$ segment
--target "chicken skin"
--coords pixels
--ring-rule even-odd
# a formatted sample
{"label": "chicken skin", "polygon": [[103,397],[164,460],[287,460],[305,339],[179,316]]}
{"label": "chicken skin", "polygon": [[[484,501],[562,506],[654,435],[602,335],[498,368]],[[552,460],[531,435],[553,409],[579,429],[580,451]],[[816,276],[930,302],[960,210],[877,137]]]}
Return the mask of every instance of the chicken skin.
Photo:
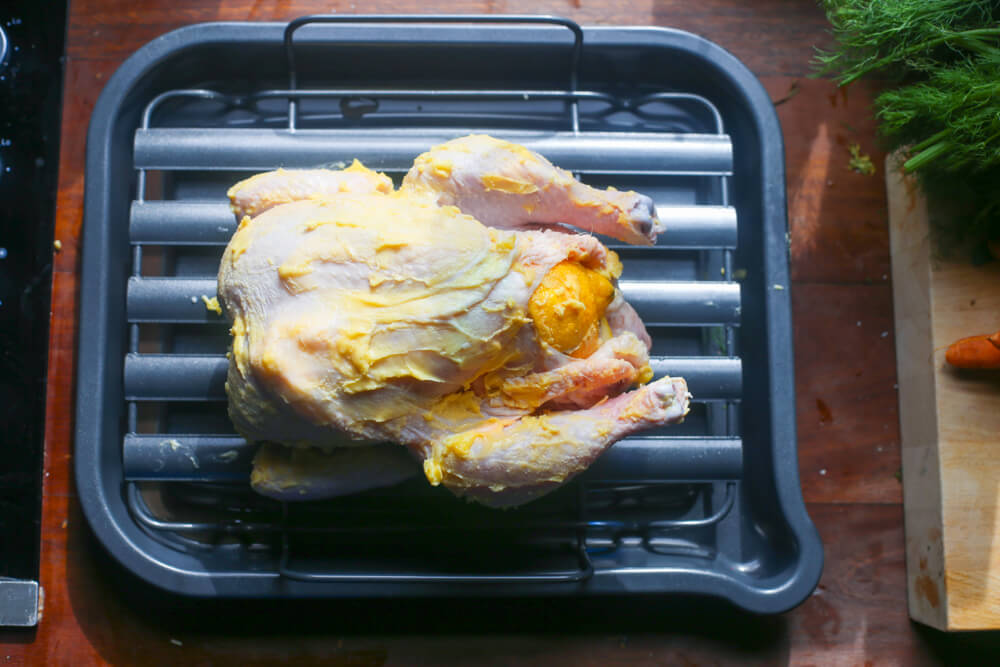
{"label": "chicken skin", "polygon": [[[567,223],[634,243],[652,243],[661,227],[650,201],[639,194],[591,189],[525,148],[482,135],[453,140],[418,157],[397,191],[386,178],[356,163],[345,170],[278,171],[256,176],[233,187],[229,195],[241,224],[227,247],[219,270],[219,296],[232,323],[233,344],[227,383],[230,417],[247,439],[269,442],[257,456],[252,482],[257,491],[280,498],[317,498],[395,483],[421,467],[429,482],[490,506],[515,506],[544,494],[583,470],[614,442],[638,430],[684,419],[690,398],[683,379],[666,377],[650,384],[649,336],[614,284],[622,269],[617,257],[592,236],[545,228]],[[419,463],[409,467],[404,452]]]}
{"label": "chicken skin", "polygon": [[650,245],[663,230],[650,197],[633,192],[620,192],[612,189],[601,191],[579,182],[568,172],[554,166],[543,157],[519,145],[482,135],[470,135],[442,144],[419,156],[403,181],[404,187],[421,186],[436,193],[439,205],[453,205],[487,226],[502,229],[520,229],[535,224],[567,223],[585,230],[606,235],[631,244]]}

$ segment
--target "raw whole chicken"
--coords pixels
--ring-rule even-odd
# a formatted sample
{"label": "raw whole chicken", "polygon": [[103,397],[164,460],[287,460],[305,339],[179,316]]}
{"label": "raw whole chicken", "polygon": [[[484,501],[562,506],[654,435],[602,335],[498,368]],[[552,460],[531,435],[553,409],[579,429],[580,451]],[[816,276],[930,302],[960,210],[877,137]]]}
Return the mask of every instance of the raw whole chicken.
{"label": "raw whole chicken", "polygon": [[227,387],[230,417],[248,440],[265,442],[256,458],[251,483],[260,493],[286,499],[327,497],[395,483],[421,469],[429,482],[490,506],[515,506],[547,493],[587,467],[612,443],[639,430],[684,419],[690,398],[684,380],[666,377],[650,384],[649,339],[642,322],[614,285],[622,269],[617,256],[591,235],[569,231],[560,222],[632,243],[651,244],[662,229],[650,199],[635,193],[592,189],[524,147],[478,134],[450,141],[416,158],[401,187],[357,162],[345,170],[280,170],[255,176],[234,186],[228,194],[240,223],[221,260],[217,292],[233,327]]}

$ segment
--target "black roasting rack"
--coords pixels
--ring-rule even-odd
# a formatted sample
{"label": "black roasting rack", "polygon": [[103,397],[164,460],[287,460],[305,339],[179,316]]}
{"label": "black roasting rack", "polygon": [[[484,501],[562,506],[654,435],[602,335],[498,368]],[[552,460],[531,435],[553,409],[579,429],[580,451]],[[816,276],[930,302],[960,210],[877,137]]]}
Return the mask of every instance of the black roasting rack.
{"label": "black roasting rack", "polygon": [[[230,597],[652,593],[691,592],[725,597],[751,610],[774,611],[794,606],[812,590],[821,568],[821,548],[802,505],[796,471],[781,132],[759,85],[734,58],[699,37],[661,29],[584,29],[565,19],[529,16],[316,16],[279,24],[203,24],[170,33],[137,52],[110,81],[93,114],[88,147],[76,453],[78,481],[86,514],[102,542],[128,568],[160,587],[192,595]],[[227,324],[204,303],[215,295],[218,260],[236,225],[224,194],[229,185],[255,171],[361,162],[399,180],[419,153],[452,137],[481,132],[523,143],[590,184],[637,190],[652,196],[668,229],[655,247],[632,247],[601,239],[619,253],[626,269],[618,285],[651,331],[653,373],[686,377],[695,402],[686,422],[618,442],[591,469],[557,492],[516,510],[498,511],[464,503],[421,479],[336,500],[286,503],[256,496],[247,483],[255,446],[234,433],[225,408]]]}

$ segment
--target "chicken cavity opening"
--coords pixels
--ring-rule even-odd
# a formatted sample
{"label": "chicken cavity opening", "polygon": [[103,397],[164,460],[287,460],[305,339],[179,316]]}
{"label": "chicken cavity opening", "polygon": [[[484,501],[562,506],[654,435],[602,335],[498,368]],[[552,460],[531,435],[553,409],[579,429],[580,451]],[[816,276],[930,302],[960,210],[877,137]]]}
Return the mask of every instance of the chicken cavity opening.
{"label": "chicken cavity opening", "polygon": [[563,353],[579,358],[587,358],[611,335],[605,313],[614,297],[615,289],[608,277],[596,270],[585,267],[573,260],[566,260],[557,264],[547,272],[529,300],[528,313],[534,324],[538,340],[551,346]]}

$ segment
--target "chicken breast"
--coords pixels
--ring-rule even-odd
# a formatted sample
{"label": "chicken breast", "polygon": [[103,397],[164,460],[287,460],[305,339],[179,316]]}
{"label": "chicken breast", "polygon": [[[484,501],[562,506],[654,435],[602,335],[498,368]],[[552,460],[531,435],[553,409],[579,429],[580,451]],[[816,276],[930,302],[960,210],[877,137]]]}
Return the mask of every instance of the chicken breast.
{"label": "chicken breast", "polygon": [[[344,171],[273,172],[236,184],[229,194],[241,221],[219,265],[219,296],[232,323],[233,344],[227,386],[231,419],[246,438],[314,450],[310,455],[282,455],[268,445],[255,461],[254,487],[281,498],[328,496],[395,482],[420,468],[430,483],[491,506],[516,505],[540,496],[583,470],[613,442],[637,430],[683,419],[690,400],[684,380],[667,377],[649,385],[648,334],[614,284],[622,269],[616,255],[591,236],[541,228],[566,223],[633,242],[651,243],[661,227],[650,201],[638,194],[590,189],[525,148],[478,135],[454,140],[419,157],[399,190],[387,188],[383,177],[356,163]],[[417,462],[408,472],[405,460],[372,443],[399,443]],[[359,456],[340,454],[346,446],[365,448]]]}

